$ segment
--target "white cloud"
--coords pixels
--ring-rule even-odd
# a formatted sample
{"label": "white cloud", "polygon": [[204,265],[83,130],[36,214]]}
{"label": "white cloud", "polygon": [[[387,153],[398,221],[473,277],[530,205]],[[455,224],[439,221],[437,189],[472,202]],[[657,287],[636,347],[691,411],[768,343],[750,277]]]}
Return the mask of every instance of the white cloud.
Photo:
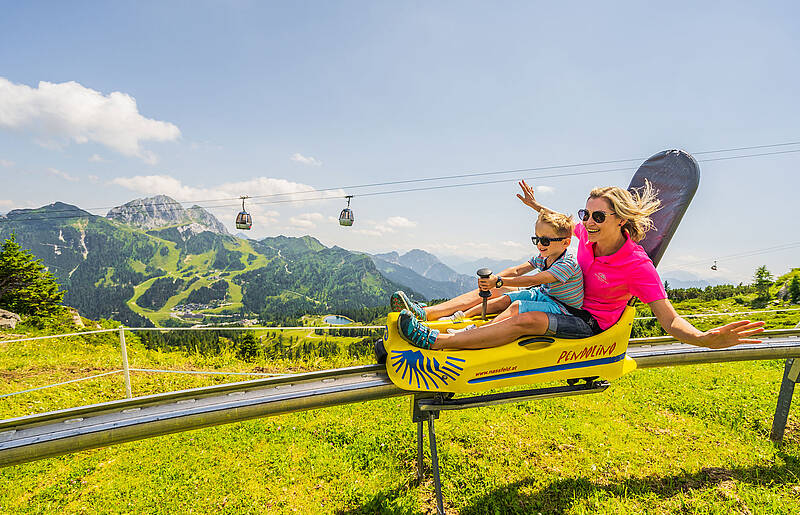
{"label": "white cloud", "polygon": [[10,167],[14,166],[15,163],[9,160],[1,159],[0,160],[0,166],[6,167]]}
{"label": "white cloud", "polygon": [[482,257],[502,257],[506,255],[500,252],[497,245],[485,242],[466,241],[461,241],[457,244],[452,244],[441,242],[434,242],[426,244],[426,250],[434,253],[438,252],[447,253],[456,253],[463,256]]}
{"label": "white cloud", "polygon": [[522,248],[524,246],[518,242],[509,240],[505,241],[504,240],[501,244],[508,247],[518,248]]}
{"label": "white cloud", "polygon": [[0,199],[0,207],[5,208],[9,208],[13,206],[14,204],[15,203],[11,200],[8,200]]}
{"label": "white cloud", "polygon": [[297,162],[307,165],[316,166],[321,166],[322,162],[315,158],[310,156],[304,156],[299,153],[295,153],[291,156],[291,160]]}
{"label": "white cloud", "polygon": [[167,195],[179,201],[188,202],[209,199],[234,199],[244,194],[248,195],[253,198],[247,201],[249,205],[257,205],[261,203],[300,203],[303,199],[340,198],[344,194],[342,190],[318,192],[311,186],[282,179],[263,177],[257,177],[247,181],[224,183],[220,185],[208,188],[201,188],[184,185],[181,181],[168,175],[152,175],[148,176],[121,177],[111,180],[109,184],[115,184],[143,194],[150,195],[162,194]]}
{"label": "white cloud", "polygon": [[147,141],[175,141],[181,136],[180,130],[174,124],[144,117],[139,113],[136,101],[131,95],[116,91],[106,95],[73,81],[58,84],[42,81],[34,88],[21,84],[15,84],[0,76],[0,128],[31,131],[39,143],[47,145],[62,145],[70,141],[80,144],[92,142],[101,144],[126,156],[137,157],[149,163],[154,163],[158,160],[153,153],[142,148],[141,143]]}
{"label": "white cloud", "polygon": [[54,168],[48,168],[47,170],[50,174],[61,178],[71,182],[78,182],[79,178],[72,176],[67,173]]}
{"label": "white cloud", "polygon": [[99,183],[99,177],[96,175],[88,175],[87,178],[91,183],[96,184],[98,181]]}
{"label": "white cloud", "polygon": [[289,220],[289,225],[296,228],[308,229],[316,227],[316,223],[323,221],[326,217],[319,213],[304,213],[299,215],[291,217]]}
{"label": "white cloud", "polygon": [[417,226],[417,223],[400,216],[395,216],[382,220],[359,219],[357,216],[354,224],[359,228],[351,231],[354,233],[372,237],[381,237],[387,234],[396,233],[396,230],[409,229]]}
{"label": "white cloud", "polygon": [[105,162],[106,160],[98,154],[94,153],[88,160],[90,162]]}
{"label": "white cloud", "polygon": [[390,227],[399,228],[409,228],[416,227],[418,223],[408,220],[407,218],[399,216],[394,216],[388,218],[385,223]]}
{"label": "white cloud", "polygon": [[360,234],[365,236],[374,237],[380,237],[384,235],[384,233],[378,230],[372,229],[357,229],[352,231],[355,232],[353,233]]}
{"label": "white cloud", "polygon": [[554,187],[542,185],[543,186],[536,186],[535,189],[535,193],[538,194],[549,195],[554,193],[555,192],[555,188]]}

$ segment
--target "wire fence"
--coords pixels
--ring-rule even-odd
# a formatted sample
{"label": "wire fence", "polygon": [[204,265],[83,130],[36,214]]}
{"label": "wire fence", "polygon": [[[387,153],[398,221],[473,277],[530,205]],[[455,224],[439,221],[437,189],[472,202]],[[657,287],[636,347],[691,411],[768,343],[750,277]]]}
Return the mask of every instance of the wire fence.
{"label": "wire fence", "polygon": [[[123,327],[14,339],[1,339],[1,343],[11,343],[107,333],[119,332],[120,346],[123,364],[123,368],[85,377],[4,394],[0,395],[0,399],[18,395],[116,374],[121,373],[125,376],[126,396],[132,398],[130,382],[130,372],[199,375],[240,376],[281,377],[293,374],[251,372],[174,370],[133,368],[128,366],[128,357],[125,340],[125,332],[137,332],[152,331],[165,333],[175,331],[262,331],[297,330],[342,330],[385,329],[386,325],[359,326],[341,325],[337,326],[270,326],[230,327],[225,326],[207,327],[186,327],[168,328],[146,327]],[[780,312],[789,312],[800,311],[800,308],[782,308],[780,309],[686,314],[680,315],[685,318],[694,318],[728,316],[735,317],[744,315]],[[657,317],[637,317],[633,320],[653,320]],[[657,340],[665,337],[656,337]]]}

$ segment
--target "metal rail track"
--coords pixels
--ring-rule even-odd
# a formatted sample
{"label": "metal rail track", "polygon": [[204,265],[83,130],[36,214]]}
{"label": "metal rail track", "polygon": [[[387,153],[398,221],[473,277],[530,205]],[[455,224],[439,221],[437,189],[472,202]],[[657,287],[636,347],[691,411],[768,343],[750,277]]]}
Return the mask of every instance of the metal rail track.
{"label": "metal rail track", "polygon": [[[226,384],[126,399],[4,420],[0,421],[0,468],[78,451],[184,431],[250,419],[411,394],[393,385],[386,374],[384,365],[368,365]],[[627,351],[640,368],[752,360],[786,359],[800,357],[800,338],[795,331],[789,335],[772,333],[761,344],[743,345],[723,350],[712,350],[679,343],[659,343],[653,340],[639,341]]]}

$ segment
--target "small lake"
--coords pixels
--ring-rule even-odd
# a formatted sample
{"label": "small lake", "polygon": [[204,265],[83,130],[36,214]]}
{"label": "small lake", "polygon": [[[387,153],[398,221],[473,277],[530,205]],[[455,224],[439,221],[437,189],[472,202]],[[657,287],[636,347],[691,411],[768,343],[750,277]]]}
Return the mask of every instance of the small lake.
{"label": "small lake", "polygon": [[323,318],[323,322],[330,325],[346,325],[354,322],[350,319],[339,315],[328,315]]}

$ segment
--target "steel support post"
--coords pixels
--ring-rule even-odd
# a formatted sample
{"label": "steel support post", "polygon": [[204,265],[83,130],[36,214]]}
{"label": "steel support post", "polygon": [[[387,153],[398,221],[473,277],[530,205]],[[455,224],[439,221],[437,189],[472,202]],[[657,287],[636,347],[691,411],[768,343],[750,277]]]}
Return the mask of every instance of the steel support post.
{"label": "steel support post", "polygon": [[419,421],[417,424],[417,474],[416,478],[418,482],[422,479],[423,475],[424,446],[423,445],[423,422]]}
{"label": "steel support post", "polygon": [[800,359],[790,358],[786,362],[771,431],[770,438],[773,442],[778,443],[782,442],[788,418],[795,385],[800,374]]}
{"label": "steel support post", "polygon": [[437,515],[444,515],[443,501],[442,497],[437,448],[435,435],[434,422],[436,417],[434,413],[430,412],[428,415],[428,426],[432,465],[432,472],[434,481],[437,510]]}
{"label": "steel support post", "polygon": [[119,335],[121,350],[122,357],[124,378],[126,393],[126,398],[132,398],[132,396],[129,367],[124,331],[124,327],[120,327],[119,331]]}

